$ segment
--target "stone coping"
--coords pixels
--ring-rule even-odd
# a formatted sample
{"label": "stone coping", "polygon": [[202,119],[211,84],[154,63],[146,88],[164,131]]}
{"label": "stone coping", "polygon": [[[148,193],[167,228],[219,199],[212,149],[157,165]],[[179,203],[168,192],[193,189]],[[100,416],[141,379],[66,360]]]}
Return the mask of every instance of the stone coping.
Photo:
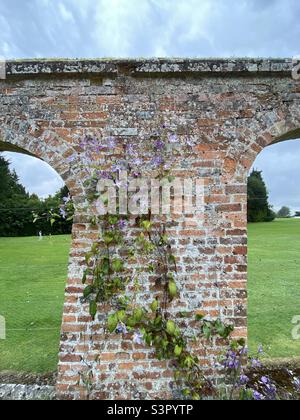
{"label": "stone coping", "polygon": [[215,59],[211,58],[205,59],[174,58],[134,59],[110,59],[93,59],[89,60],[79,59],[36,59],[14,60],[5,62],[6,70],[6,76],[59,75],[83,75],[87,74],[92,75],[115,75],[125,73],[131,75],[142,75],[191,74],[238,74],[242,75],[263,74],[282,74],[291,73],[293,66],[293,59],[259,58],[245,58]]}

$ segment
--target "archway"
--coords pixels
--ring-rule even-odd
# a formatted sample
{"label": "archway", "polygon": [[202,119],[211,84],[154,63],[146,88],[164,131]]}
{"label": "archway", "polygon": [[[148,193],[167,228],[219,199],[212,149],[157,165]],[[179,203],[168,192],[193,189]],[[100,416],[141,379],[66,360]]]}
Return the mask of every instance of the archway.
{"label": "archway", "polygon": [[[277,214],[281,207],[286,206],[291,210],[290,216],[294,215],[300,205],[300,193],[296,198],[297,186],[293,179],[292,170],[298,167],[296,159],[300,152],[299,129],[291,127],[287,131],[285,125],[281,124],[282,133],[272,130],[269,134],[261,136],[261,149],[251,161],[251,168],[262,172],[262,176],[270,193],[269,202],[274,206],[275,220],[248,224],[248,328],[249,346],[252,352],[256,352],[259,346],[263,345],[266,356],[272,358],[300,358],[299,342],[293,334],[299,314],[299,308],[300,290],[299,286],[300,272],[300,262],[299,258],[300,244],[300,227],[299,220],[292,217],[280,218]],[[258,196],[257,203],[262,199]]]}
{"label": "archway", "polygon": [[[47,192],[52,196],[47,198],[47,194],[34,194],[26,192],[17,177],[8,167],[8,158],[13,155],[26,157],[28,161],[34,162],[36,179],[43,168],[51,166],[41,161],[41,157],[20,147],[4,142],[0,142],[0,151],[12,153],[1,158],[2,165],[7,171],[12,192],[8,191],[9,196],[6,202],[2,196],[0,211],[0,218],[7,221],[6,226],[1,225],[0,252],[0,314],[5,324],[5,333],[0,342],[0,377],[7,381],[15,383],[22,382],[30,375],[30,381],[34,381],[36,374],[44,374],[57,370],[60,336],[64,298],[64,292],[67,278],[68,258],[70,251],[72,221],[66,222],[58,221],[55,225],[51,224],[49,209],[53,213],[58,213],[64,197],[69,192],[66,184],[56,171],[52,170],[50,177],[58,177],[57,192],[53,188]],[[52,157],[46,160],[51,162],[54,152],[42,155]],[[63,177],[68,181],[70,176],[64,173]],[[34,214],[39,215],[38,220],[34,222]],[[51,375],[49,379],[52,383],[55,377]],[[43,147],[47,151],[47,144]],[[5,180],[1,178],[0,183]]]}

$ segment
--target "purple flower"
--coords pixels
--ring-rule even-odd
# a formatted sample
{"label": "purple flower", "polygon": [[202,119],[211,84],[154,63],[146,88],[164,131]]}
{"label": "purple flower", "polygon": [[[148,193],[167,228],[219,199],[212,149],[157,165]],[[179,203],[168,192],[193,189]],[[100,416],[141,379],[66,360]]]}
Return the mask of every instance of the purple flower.
{"label": "purple flower", "polygon": [[246,385],[249,381],[250,380],[249,377],[243,374],[244,375],[241,375],[239,380],[241,385]]}
{"label": "purple flower", "polygon": [[151,162],[151,164],[155,167],[157,167],[161,165],[164,161],[162,157],[161,156],[157,156],[153,158]]}
{"label": "purple flower", "polygon": [[264,353],[263,346],[261,345],[259,345],[258,350],[258,354],[263,354]]}
{"label": "purple flower", "polygon": [[107,171],[103,171],[99,170],[98,172],[97,170],[97,174],[98,178],[107,179],[111,179],[109,180],[113,179],[112,174]]}
{"label": "purple flower", "polygon": [[269,378],[265,376],[261,377],[261,382],[265,385],[269,384],[270,382]]}
{"label": "purple flower", "polygon": [[253,368],[257,368],[261,367],[261,362],[257,359],[253,358],[252,360],[251,358],[251,367]]}
{"label": "purple flower", "polygon": [[70,203],[71,198],[69,194],[68,196],[64,197],[63,198],[64,203],[67,204],[69,201]]}
{"label": "purple flower", "polygon": [[169,142],[172,143],[176,143],[178,142],[178,138],[176,134],[171,134],[169,137]]}
{"label": "purple flower", "polygon": [[76,155],[71,155],[73,156],[68,157],[67,160],[68,163],[72,163],[77,157]]}
{"label": "purple flower", "polygon": [[115,148],[116,146],[116,141],[114,137],[109,137],[107,140],[106,146],[111,149]]}
{"label": "purple flower", "polygon": [[298,378],[293,378],[293,383],[298,391],[300,391],[300,377]]}
{"label": "purple flower", "polygon": [[187,145],[190,146],[194,146],[194,141],[193,140],[189,138],[187,141]]}
{"label": "purple flower", "polygon": [[136,158],[132,160],[132,164],[138,166],[142,165],[143,163],[142,159],[138,158]]}
{"label": "purple flower", "polygon": [[119,323],[116,329],[116,333],[119,334],[127,334],[128,332],[128,331],[125,324],[123,323]]}
{"label": "purple flower", "polygon": [[67,216],[67,214],[65,210],[61,207],[59,210],[60,215],[65,219]]}
{"label": "purple flower", "polygon": [[234,370],[238,369],[240,364],[238,354],[235,352],[231,350],[227,352],[225,360],[223,362],[223,366],[228,369]]}
{"label": "purple flower", "polygon": [[122,230],[126,228],[127,224],[125,220],[120,220],[118,223],[119,228]]}
{"label": "purple flower", "polygon": [[254,400],[258,401],[263,400],[263,398],[262,394],[258,393],[260,392],[254,391],[253,396]]}
{"label": "purple flower", "polygon": [[157,140],[155,143],[155,148],[158,150],[162,150],[164,148],[164,144],[161,140]]}
{"label": "purple flower", "polygon": [[139,331],[137,332],[135,332],[133,338],[133,343],[140,345],[142,345],[144,342],[143,338],[143,334]]}

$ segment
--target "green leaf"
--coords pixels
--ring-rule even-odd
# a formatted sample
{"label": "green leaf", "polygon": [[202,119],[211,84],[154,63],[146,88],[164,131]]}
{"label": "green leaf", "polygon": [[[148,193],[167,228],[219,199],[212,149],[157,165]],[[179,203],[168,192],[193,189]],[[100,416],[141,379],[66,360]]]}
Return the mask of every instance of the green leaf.
{"label": "green leaf", "polygon": [[135,319],[133,317],[129,317],[126,322],[126,325],[133,328],[134,327],[135,327],[137,323]]}
{"label": "green leaf", "polygon": [[204,328],[202,329],[204,337],[208,340],[210,339],[212,334],[211,327],[210,325],[206,324],[202,327]]}
{"label": "green leaf", "polygon": [[123,261],[119,259],[116,259],[112,261],[112,268],[114,272],[119,272],[123,271],[124,266]]}
{"label": "green leaf", "polygon": [[169,320],[168,322],[167,320],[166,329],[167,333],[172,336],[175,335],[176,328],[176,324],[173,321]]}
{"label": "green leaf", "polygon": [[109,273],[109,259],[108,257],[104,257],[101,262],[101,264],[100,268],[101,272],[105,275],[108,275]]}
{"label": "green leaf", "polygon": [[92,256],[92,253],[90,252],[85,255],[85,260],[87,264],[89,264]]}
{"label": "green leaf", "polygon": [[87,270],[85,270],[82,278],[82,284],[86,284],[87,278]]}
{"label": "green leaf", "polygon": [[108,329],[110,333],[112,333],[116,330],[118,323],[118,318],[116,314],[115,314],[108,316]]}
{"label": "green leaf", "polygon": [[154,265],[153,264],[149,264],[148,267],[148,272],[153,273],[155,269]]}
{"label": "green leaf", "polygon": [[90,302],[89,308],[89,312],[93,320],[94,320],[97,312],[97,305],[96,300],[95,302],[94,300]]}
{"label": "green leaf", "polygon": [[83,293],[84,297],[85,298],[86,298],[91,295],[94,291],[94,290],[93,286],[90,285],[85,288]]}
{"label": "green leaf", "polygon": [[157,327],[161,326],[162,322],[162,316],[157,316],[154,321],[155,327]]}
{"label": "green leaf", "polygon": [[123,310],[121,310],[117,312],[117,315],[118,321],[123,322],[124,322],[124,321],[126,317],[126,312]]}
{"label": "green leaf", "polygon": [[195,392],[193,392],[192,395],[192,400],[198,401],[202,399],[201,398],[199,394]]}
{"label": "green leaf", "polygon": [[138,308],[133,311],[133,317],[137,324],[138,323],[142,320],[142,319],[144,315],[144,310],[142,308]]}
{"label": "green leaf", "polygon": [[174,349],[174,353],[176,357],[178,357],[182,354],[183,348],[181,346],[177,345],[176,345]]}
{"label": "green leaf", "polygon": [[151,230],[152,224],[151,222],[147,220],[148,221],[143,221],[141,224],[144,229],[148,232]]}
{"label": "green leaf", "polygon": [[157,300],[154,300],[151,305],[150,307],[153,312],[156,312],[158,308],[159,304]]}
{"label": "green leaf", "polygon": [[173,255],[169,255],[169,261],[171,264],[175,264],[176,262],[176,257]]}
{"label": "green leaf", "polygon": [[197,321],[201,321],[206,317],[204,315],[200,314],[196,314],[196,317],[195,317]]}
{"label": "green leaf", "polygon": [[187,397],[188,396],[192,393],[191,392],[189,389],[184,389],[183,391],[183,395]]}
{"label": "green leaf", "polygon": [[173,299],[177,296],[177,288],[176,283],[172,280],[171,280],[168,285],[168,289],[170,297]]}

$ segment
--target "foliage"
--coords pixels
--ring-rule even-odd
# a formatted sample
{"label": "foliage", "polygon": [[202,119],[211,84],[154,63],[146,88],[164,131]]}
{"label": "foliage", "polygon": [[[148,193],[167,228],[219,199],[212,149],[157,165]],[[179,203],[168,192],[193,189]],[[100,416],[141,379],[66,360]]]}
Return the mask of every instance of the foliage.
{"label": "foliage", "polygon": [[[35,236],[40,230],[44,235],[53,234],[66,234],[71,232],[72,221],[59,217],[54,216],[61,213],[61,208],[64,204],[63,197],[68,196],[68,191],[65,186],[55,195],[42,200],[35,194],[30,195],[20,183],[16,173],[9,168],[9,162],[0,156],[0,177],[1,181],[0,188],[0,236],[4,237],[11,236]],[[35,223],[33,214],[40,214]],[[58,222],[53,225],[53,217],[56,217]]]}
{"label": "foliage", "polygon": [[249,356],[248,351],[243,340],[232,341],[225,357],[221,358],[220,364],[224,373],[224,381],[223,386],[218,387],[216,395],[217,399],[229,400],[254,400],[258,401],[263,400],[271,401],[276,400],[289,400],[294,399],[299,400],[300,396],[300,379],[292,370],[288,370],[288,383],[282,384],[279,378],[274,380],[271,376],[263,372],[267,371],[260,360],[264,352],[263,347],[259,346],[256,356]]}
{"label": "foliage", "polygon": [[298,340],[293,340],[291,332],[293,327],[292,320],[298,311],[300,295],[299,288],[299,260],[300,238],[300,220],[291,218],[278,220],[273,223],[265,223],[249,224],[248,229],[249,252],[248,263],[248,290],[249,294],[248,303],[248,317],[249,347],[251,352],[255,351],[259,344],[262,344],[272,358],[283,358],[300,357],[300,348]]}
{"label": "foliage", "polygon": [[[192,344],[202,340],[204,348],[206,342],[217,337],[227,340],[233,330],[232,326],[226,325],[219,320],[214,321],[206,319],[200,314],[194,314],[194,321],[198,326],[197,336],[188,328],[182,329],[182,324],[189,326],[185,322],[186,314],[178,321],[174,316],[172,309],[175,300],[181,298],[176,280],[177,274],[177,260],[171,245],[166,222],[158,216],[154,217],[150,214],[136,217],[134,221],[124,216],[107,214],[93,217],[91,223],[97,225],[101,233],[98,240],[86,255],[86,268],[82,280],[85,285],[84,300],[88,303],[91,317],[95,319],[100,305],[111,308],[105,327],[107,331],[113,334],[132,334],[133,342],[151,347],[159,360],[169,360],[173,363],[175,380],[182,392],[184,398],[201,399],[205,393],[211,392],[212,386],[203,373],[198,356],[191,351]],[[172,182],[172,168],[181,157],[178,137],[163,124],[161,131],[152,134],[148,152],[144,153],[146,160],[141,161],[143,154],[136,152],[136,146],[124,144],[125,158],[120,161],[111,155],[111,165],[114,170],[102,172],[99,161],[88,184],[88,199],[92,202],[98,199],[107,205],[107,195],[97,195],[96,183],[99,178],[110,179],[116,184],[121,184],[118,174],[121,169],[126,170],[130,177],[134,178],[140,175],[143,167],[143,173],[165,182]],[[110,138],[105,145],[104,139],[87,137],[81,146],[88,156],[93,154],[93,163],[97,153],[116,147],[116,141]],[[156,292],[149,303],[140,301],[141,290],[149,274],[156,279]],[[187,153],[190,146],[188,140],[184,146]],[[130,227],[134,230],[134,235],[127,235]],[[189,323],[192,314],[187,315]]]}
{"label": "foliage", "polygon": [[271,208],[268,202],[268,194],[266,186],[262,177],[262,173],[259,171],[253,170],[248,179],[248,222],[269,222],[274,220],[275,214]]}
{"label": "foliage", "polygon": [[36,237],[14,237],[0,238],[0,314],[6,318],[7,335],[6,340],[0,340],[0,372],[6,371],[30,373],[47,373],[57,370],[59,341],[65,288],[67,275],[68,258],[71,240],[70,235],[44,237],[41,241]]}
{"label": "foliage", "polygon": [[277,216],[279,218],[287,218],[291,217],[291,211],[289,207],[284,206],[278,211]]}

